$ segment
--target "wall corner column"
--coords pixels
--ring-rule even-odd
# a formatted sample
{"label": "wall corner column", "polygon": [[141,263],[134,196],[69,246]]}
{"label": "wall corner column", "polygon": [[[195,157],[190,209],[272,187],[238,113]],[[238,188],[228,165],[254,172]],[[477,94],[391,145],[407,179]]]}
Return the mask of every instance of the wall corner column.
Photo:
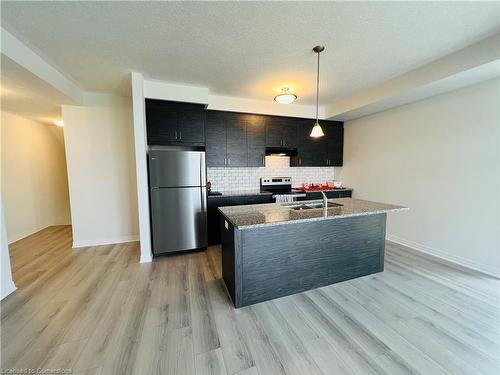
{"label": "wall corner column", "polygon": [[140,263],[152,262],[152,254],[149,205],[147,159],[146,125],[145,120],[145,103],[143,77],[140,73],[132,72],[131,77],[133,112],[134,133],[135,155],[137,186],[140,248],[141,250]]}

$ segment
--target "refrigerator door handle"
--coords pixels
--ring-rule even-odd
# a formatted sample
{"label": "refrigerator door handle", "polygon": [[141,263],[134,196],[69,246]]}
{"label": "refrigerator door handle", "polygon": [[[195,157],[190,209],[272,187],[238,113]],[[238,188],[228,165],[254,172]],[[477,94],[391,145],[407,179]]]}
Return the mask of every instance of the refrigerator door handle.
{"label": "refrigerator door handle", "polygon": [[150,170],[150,174],[151,188],[155,188],[158,187],[156,176],[156,172],[155,174],[154,172],[157,167],[157,158],[155,157],[151,157],[150,160],[150,167],[149,165]]}
{"label": "refrigerator door handle", "polygon": [[200,189],[201,201],[201,212],[205,212],[206,210],[206,200],[205,191],[204,189]]}
{"label": "refrigerator door handle", "polygon": [[200,182],[201,186],[206,186],[206,168],[205,157],[205,153],[200,153]]}

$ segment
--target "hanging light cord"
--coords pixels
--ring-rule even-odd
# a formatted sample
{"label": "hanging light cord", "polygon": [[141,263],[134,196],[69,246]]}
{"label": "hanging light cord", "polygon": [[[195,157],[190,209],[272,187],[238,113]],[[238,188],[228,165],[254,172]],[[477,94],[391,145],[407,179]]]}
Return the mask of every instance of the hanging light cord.
{"label": "hanging light cord", "polygon": [[319,71],[320,64],[319,66],[320,60],[320,53],[318,50],[317,55],[318,53],[317,66],[317,79],[316,102],[316,123],[318,123],[318,116],[319,98],[319,75],[320,69]]}

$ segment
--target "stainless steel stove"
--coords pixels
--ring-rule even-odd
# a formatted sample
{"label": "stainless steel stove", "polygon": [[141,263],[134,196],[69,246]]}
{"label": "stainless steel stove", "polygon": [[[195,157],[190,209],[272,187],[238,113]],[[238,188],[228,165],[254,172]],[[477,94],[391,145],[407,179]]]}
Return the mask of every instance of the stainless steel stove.
{"label": "stainless steel stove", "polygon": [[269,192],[273,193],[273,197],[276,202],[291,202],[299,200],[305,200],[306,194],[302,192],[297,192],[292,189],[292,177],[262,177],[260,180],[260,190],[264,192]]}

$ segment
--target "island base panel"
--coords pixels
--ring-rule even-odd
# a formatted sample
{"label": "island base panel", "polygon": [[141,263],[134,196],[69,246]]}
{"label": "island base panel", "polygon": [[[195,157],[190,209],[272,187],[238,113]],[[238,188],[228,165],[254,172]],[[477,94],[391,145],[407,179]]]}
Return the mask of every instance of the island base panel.
{"label": "island base panel", "polygon": [[233,227],[222,218],[222,258],[223,278],[235,306],[241,307],[359,277],[383,271],[384,265],[386,213],[312,222],[259,227],[239,230]]}

